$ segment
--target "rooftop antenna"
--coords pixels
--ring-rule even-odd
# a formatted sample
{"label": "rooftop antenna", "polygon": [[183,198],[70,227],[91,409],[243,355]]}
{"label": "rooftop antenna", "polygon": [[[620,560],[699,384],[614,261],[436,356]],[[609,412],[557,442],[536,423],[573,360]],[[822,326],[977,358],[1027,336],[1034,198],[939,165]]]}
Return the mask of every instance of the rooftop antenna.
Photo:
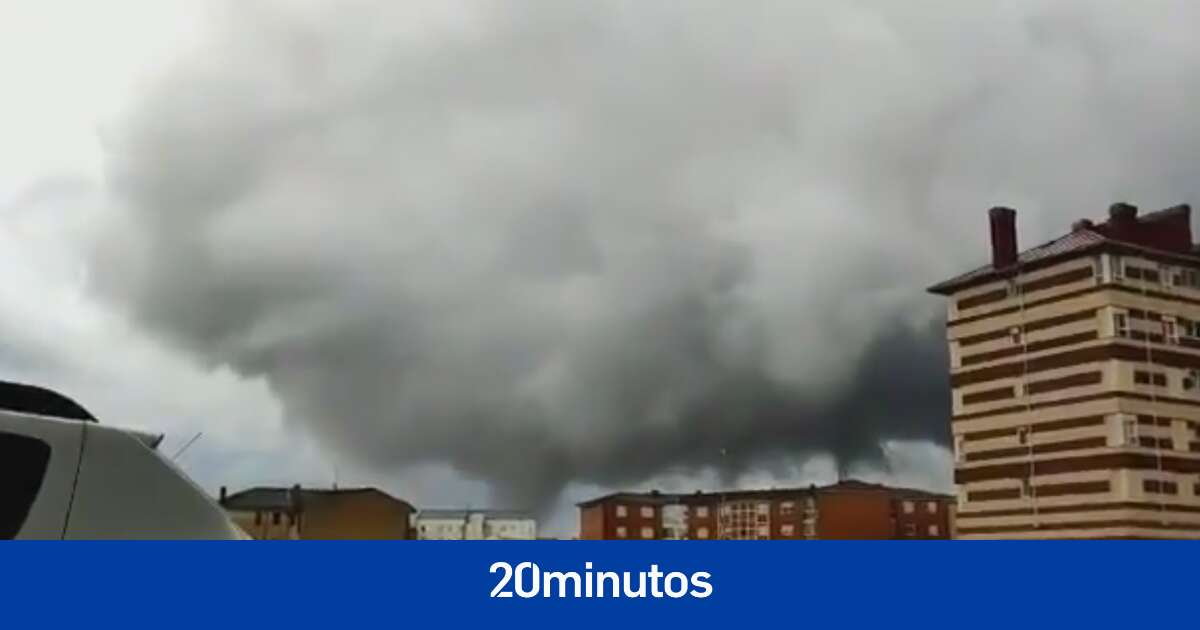
{"label": "rooftop antenna", "polygon": [[202,431],[196,434],[189,440],[171,457],[172,461],[175,461],[197,441],[202,437],[203,433]]}

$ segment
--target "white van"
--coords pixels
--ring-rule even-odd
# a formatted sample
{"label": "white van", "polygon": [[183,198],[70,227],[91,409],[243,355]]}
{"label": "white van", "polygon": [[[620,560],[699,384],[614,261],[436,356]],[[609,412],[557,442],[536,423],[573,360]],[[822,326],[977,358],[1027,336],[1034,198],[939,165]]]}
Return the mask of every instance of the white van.
{"label": "white van", "polygon": [[230,521],[224,510],[156,449],[162,437],[102,425],[86,410],[67,397],[43,388],[0,381],[0,539],[247,539],[246,535]]}

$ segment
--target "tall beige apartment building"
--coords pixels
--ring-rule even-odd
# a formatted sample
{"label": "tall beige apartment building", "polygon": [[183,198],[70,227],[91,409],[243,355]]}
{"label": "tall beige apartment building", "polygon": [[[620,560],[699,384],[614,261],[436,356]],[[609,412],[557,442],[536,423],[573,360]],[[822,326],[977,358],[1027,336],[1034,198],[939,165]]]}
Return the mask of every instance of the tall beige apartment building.
{"label": "tall beige apartment building", "polygon": [[990,210],[992,263],[929,288],[948,299],[948,327],[959,538],[1200,538],[1200,250],[1192,243],[1189,206],[1180,206],[1139,216],[1136,206],[1115,204],[1104,222],[1078,221],[1067,235],[1018,254],[1015,211],[1003,207]]}

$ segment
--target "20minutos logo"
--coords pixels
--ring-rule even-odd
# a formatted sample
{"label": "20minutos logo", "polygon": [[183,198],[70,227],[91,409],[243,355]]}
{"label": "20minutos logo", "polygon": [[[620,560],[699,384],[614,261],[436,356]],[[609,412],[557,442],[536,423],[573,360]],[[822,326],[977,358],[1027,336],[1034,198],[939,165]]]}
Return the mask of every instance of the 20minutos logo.
{"label": "20minutos logo", "polygon": [[530,562],[521,562],[514,567],[508,562],[499,561],[492,564],[489,573],[500,573],[499,580],[489,596],[493,598],[511,598],[515,594],[521,598],[545,597],[572,598],[664,598],[681,598],[689,595],[695,598],[708,598],[714,590],[709,581],[711,574],[707,572],[695,572],[689,576],[680,572],[662,573],[656,564],[650,564],[650,571],[630,572],[592,571],[592,562],[586,562],[583,573],[574,571],[564,572],[549,571],[543,572],[537,564]]}

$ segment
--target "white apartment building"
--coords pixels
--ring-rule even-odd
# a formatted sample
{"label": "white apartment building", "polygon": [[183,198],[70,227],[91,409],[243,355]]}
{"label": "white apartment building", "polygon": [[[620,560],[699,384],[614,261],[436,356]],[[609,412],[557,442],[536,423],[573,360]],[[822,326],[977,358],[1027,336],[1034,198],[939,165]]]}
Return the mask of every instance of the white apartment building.
{"label": "white apartment building", "polygon": [[436,510],[420,510],[412,515],[412,529],[417,539],[422,540],[534,540],[537,535],[537,523],[533,516],[522,512],[495,510]]}

